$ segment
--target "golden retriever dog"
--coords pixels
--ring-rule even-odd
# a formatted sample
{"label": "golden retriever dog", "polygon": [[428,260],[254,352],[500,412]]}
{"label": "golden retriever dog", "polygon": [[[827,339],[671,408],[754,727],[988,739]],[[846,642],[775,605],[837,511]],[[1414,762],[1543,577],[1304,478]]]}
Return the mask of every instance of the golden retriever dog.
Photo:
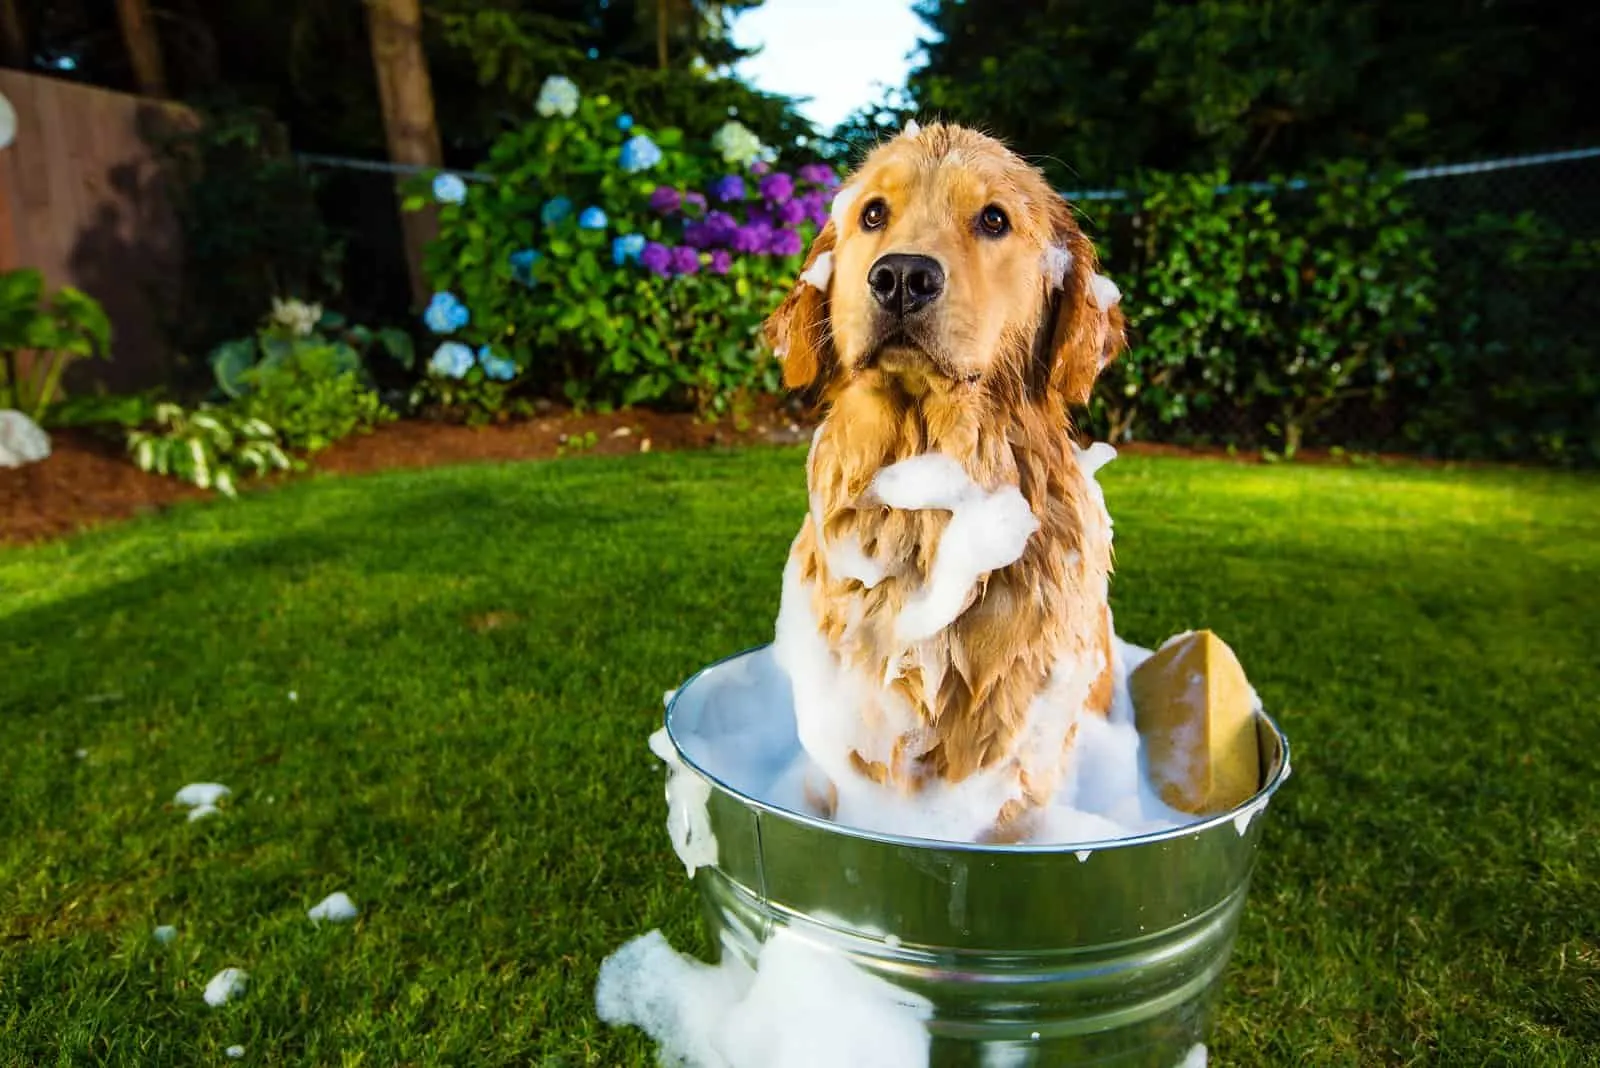
{"label": "golden retriever dog", "polygon": [[[815,768],[806,795],[824,814],[877,829],[969,840],[1016,840],[1062,782],[1081,715],[1106,715],[1113,687],[1108,581],[1111,565],[1110,524],[1089,467],[1073,441],[1068,406],[1084,404],[1097,375],[1125,343],[1116,287],[1098,273],[1095,250],[1044,175],[989,136],[956,125],[914,125],[874,150],[842,186],[796,285],[764,326],[790,388],[816,390],[826,408],[807,463],[810,510],[791,550],[774,651],[792,679],[800,738]],[[884,813],[903,801],[922,815],[912,823]]]}

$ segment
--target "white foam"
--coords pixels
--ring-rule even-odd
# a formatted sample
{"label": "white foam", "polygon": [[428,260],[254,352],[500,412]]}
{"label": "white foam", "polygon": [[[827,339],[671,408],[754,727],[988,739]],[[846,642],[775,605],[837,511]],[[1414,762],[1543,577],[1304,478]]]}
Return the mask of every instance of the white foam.
{"label": "white foam", "polygon": [[208,982],[203,995],[205,1002],[212,1007],[219,1007],[245,992],[248,981],[248,973],[239,968],[229,967],[219,972]]}
{"label": "white foam", "polygon": [[863,550],[858,536],[849,534],[826,543],[826,555],[830,571],[837,576],[858,581],[869,590],[887,578],[888,570],[885,565],[869,556]]}
{"label": "white foam", "polygon": [[782,927],[761,947],[754,971],[726,948],[721,965],[711,966],[676,953],[657,930],[631,941],[603,962],[596,991],[596,1012],[606,1024],[639,1026],[659,1044],[662,1063],[690,1068],[831,1068],[849,1064],[888,1068],[925,1068],[928,1061],[930,1003],[858,968],[843,955],[812,944]]}
{"label": "white foam", "polygon": [[323,921],[334,923],[346,922],[355,918],[360,912],[346,893],[341,891],[330,894],[307,912],[308,918],[315,923]]}
{"label": "white foam", "polygon": [[1060,289],[1064,284],[1066,275],[1070,271],[1073,261],[1072,253],[1068,249],[1058,246],[1048,246],[1041,257],[1041,268],[1052,290]]}
{"label": "white foam", "polygon": [[246,1051],[244,1046],[235,1044],[226,1048],[225,1053],[228,1058],[236,1060],[241,1059],[245,1056]]}
{"label": "white foam", "polygon": [[221,810],[213,804],[201,804],[190,810],[187,817],[188,822],[193,822],[218,814]]}
{"label": "white foam", "polygon": [[1093,853],[1092,850],[1077,850],[1074,855],[1080,863],[1086,863]]}
{"label": "white foam", "polygon": [[668,804],[668,831],[675,851],[691,879],[699,867],[715,866],[718,858],[718,845],[710,826],[707,804],[711,791],[710,785],[683,765],[666,731],[663,727],[650,736],[649,742],[652,752],[667,765],[666,797]]}
{"label": "white foam", "polygon": [[1106,276],[1096,273],[1091,277],[1091,290],[1092,298],[1096,306],[1104,310],[1108,310],[1120,302],[1121,296],[1120,290],[1114,282]]}
{"label": "white foam", "polygon": [[1182,1061],[1173,1068],[1206,1068],[1208,1060],[1208,1054],[1207,1047],[1203,1044],[1196,1044],[1188,1052]]}
{"label": "white foam", "polygon": [[798,281],[805,283],[822,292],[826,292],[830,284],[833,266],[833,252],[825,251],[818,255],[811,265],[799,277]]}
{"label": "white foam", "polygon": [[192,783],[179,790],[175,796],[173,803],[185,807],[215,806],[221,799],[230,795],[231,791],[228,787],[217,783]]}
{"label": "white foam", "polygon": [[954,459],[941,453],[926,453],[886,467],[876,475],[866,496],[897,510],[950,510],[952,515],[940,539],[939,546],[925,584],[907,599],[894,628],[898,640],[908,645],[931,637],[951,624],[967,607],[978,581],[989,572],[1008,566],[1020,558],[1029,540],[1040,525],[1017,486],[1004,485],[990,492],[977,485]]}
{"label": "white foam", "polygon": [[160,944],[168,944],[173,941],[176,936],[176,928],[171,925],[162,925],[156,927],[153,932],[153,938]]}

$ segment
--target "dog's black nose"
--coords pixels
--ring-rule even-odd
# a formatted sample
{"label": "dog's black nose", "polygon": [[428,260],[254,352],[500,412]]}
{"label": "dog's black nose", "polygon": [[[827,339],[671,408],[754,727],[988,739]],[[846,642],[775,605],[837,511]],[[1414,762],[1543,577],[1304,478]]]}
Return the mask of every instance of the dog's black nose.
{"label": "dog's black nose", "polygon": [[944,271],[938,262],[929,256],[912,254],[889,254],[882,256],[873,266],[868,275],[869,286],[876,301],[885,309],[899,316],[907,316],[936,301],[943,291],[945,284]]}

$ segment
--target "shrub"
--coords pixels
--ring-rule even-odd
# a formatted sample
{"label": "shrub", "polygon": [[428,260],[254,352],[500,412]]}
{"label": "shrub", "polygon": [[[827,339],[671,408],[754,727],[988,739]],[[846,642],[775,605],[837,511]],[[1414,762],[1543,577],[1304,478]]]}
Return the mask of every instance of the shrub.
{"label": "shrub", "polygon": [[1511,216],[1481,215],[1438,227],[1439,306],[1428,348],[1406,381],[1404,440],[1409,446],[1440,455],[1503,460],[1529,459],[1566,465],[1600,464],[1600,366],[1595,339],[1600,333],[1600,240],[1570,237],[1536,215]]}
{"label": "shrub", "polygon": [[1144,177],[1137,194],[1100,212],[1106,223],[1108,268],[1125,292],[1133,349],[1109,368],[1090,414],[1093,422],[1117,441],[1141,427],[1147,436],[1183,437],[1228,421],[1246,438],[1275,440],[1290,456],[1331,413],[1370,404],[1393,388],[1398,370],[1414,361],[1432,299],[1432,264],[1421,223],[1398,194],[1397,182],[1390,177],[1369,178],[1350,165],[1332,165],[1311,181],[1277,182],[1273,191],[1230,188],[1225,174]]}
{"label": "shrub", "polygon": [[[72,357],[109,356],[110,324],[98,301],[67,285],[47,299],[42,274],[35,269],[21,269],[0,273],[0,409],[16,408],[38,422],[55,398],[64,368]],[[31,367],[24,371],[20,357],[25,350],[34,353]]]}
{"label": "shrub", "polygon": [[833,172],[813,163],[794,176],[768,170],[763,145],[736,123],[724,123],[706,143],[689,141],[677,130],[644,131],[604,95],[582,97],[567,79],[548,79],[537,106],[542,118],[503,134],[482,167],[494,180],[468,186],[452,175],[437,176],[432,193],[441,203],[441,235],[428,254],[429,273],[439,291],[423,320],[442,342],[430,365],[432,388],[439,394],[494,381],[561,392],[577,404],[624,405],[663,401],[721,413],[741,394],[778,389],[778,370],[760,341],[759,327],[801,265],[800,254],[825,217]]}
{"label": "shrub", "polygon": [[255,336],[229,342],[215,349],[210,360],[219,391],[233,399],[243,417],[255,419],[275,429],[286,449],[313,453],[355,432],[364,432],[395,415],[383,406],[372,387],[366,356],[382,353],[408,369],[414,361],[411,339],[402,332],[352,325],[317,305],[294,300],[275,300],[274,309]]}

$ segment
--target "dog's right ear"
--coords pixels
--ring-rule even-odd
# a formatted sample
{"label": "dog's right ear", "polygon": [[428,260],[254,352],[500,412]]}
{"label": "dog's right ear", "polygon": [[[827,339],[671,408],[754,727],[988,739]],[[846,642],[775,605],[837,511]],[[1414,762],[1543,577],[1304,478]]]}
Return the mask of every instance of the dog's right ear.
{"label": "dog's right ear", "polygon": [[764,335],[781,362],[784,384],[791,389],[806,389],[820,381],[831,368],[835,360],[831,330],[827,319],[836,229],[831,218],[813,241],[803,268],[792,290],[764,324]]}

